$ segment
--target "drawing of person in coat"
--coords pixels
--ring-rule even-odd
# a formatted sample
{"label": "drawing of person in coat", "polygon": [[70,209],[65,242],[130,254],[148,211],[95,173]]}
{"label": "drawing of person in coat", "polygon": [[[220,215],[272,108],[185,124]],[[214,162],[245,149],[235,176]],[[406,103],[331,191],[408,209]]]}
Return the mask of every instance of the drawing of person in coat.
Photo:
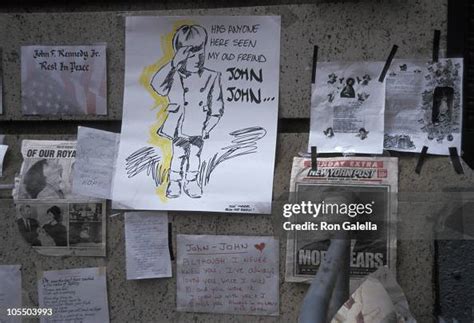
{"label": "drawing of person in coat", "polygon": [[202,194],[202,187],[198,176],[201,162],[200,157],[205,140],[209,138],[209,134],[218,123],[224,112],[224,105],[221,84],[221,77],[220,73],[205,67],[205,48],[208,36],[205,28],[198,25],[183,25],[175,32],[172,42],[174,57],[153,76],[151,86],[159,95],[167,97],[169,102],[167,108],[168,116],[158,131],[158,135],[169,138],[172,142],[173,149],[166,197],[171,198],[178,198],[183,190],[190,198],[199,198]]}

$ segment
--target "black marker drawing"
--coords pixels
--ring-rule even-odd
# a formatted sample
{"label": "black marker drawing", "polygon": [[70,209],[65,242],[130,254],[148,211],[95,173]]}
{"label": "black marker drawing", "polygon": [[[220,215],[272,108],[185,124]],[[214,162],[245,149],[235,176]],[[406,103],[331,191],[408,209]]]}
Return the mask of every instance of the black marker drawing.
{"label": "black marker drawing", "polygon": [[[197,184],[201,188],[209,183],[211,175],[215,169],[225,161],[241,156],[258,153],[258,141],[265,137],[267,132],[264,128],[256,126],[237,130],[230,133],[233,138],[229,145],[222,148],[210,158],[206,161],[201,162],[197,177]],[[162,159],[161,155],[158,149],[153,147],[143,147],[135,152],[126,159],[126,169],[128,178],[132,178],[140,173],[144,172],[153,179],[156,186],[158,186],[166,180],[166,172],[162,172],[160,168]]]}
{"label": "black marker drawing", "polygon": [[174,34],[172,42],[174,53],[173,59],[159,70],[152,79],[151,86],[159,95],[167,97],[169,101],[167,109],[168,115],[162,126],[158,130],[158,135],[169,138],[172,142],[172,157],[171,164],[168,174],[168,185],[166,193],[167,198],[176,198],[180,196],[183,190],[190,198],[199,198],[202,194],[202,188],[198,180],[199,171],[201,162],[201,154],[205,140],[209,138],[210,133],[219,122],[224,112],[224,103],[222,94],[221,77],[220,73],[205,67],[205,50],[208,37],[206,29],[198,25],[183,25]]}
{"label": "black marker drawing", "polygon": [[[121,207],[135,209],[151,209],[210,210],[232,212],[250,212],[258,208],[245,208],[232,202],[245,203],[249,191],[242,179],[257,181],[261,178],[266,180],[271,170],[266,162],[255,162],[256,157],[266,160],[274,160],[272,142],[266,142],[267,131],[274,137],[276,128],[271,124],[277,120],[278,82],[277,71],[279,63],[276,51],[266,51],[278,41],[274,19],[255,17],[201,17],[127,17],[127,62],[126,85],[125,92],[124,109],[126,109],[117,159],[118,169],[114,176],[113,190],[114,200]],[[262,21],[250,35],[239,35],[230,31],[236,26],[245,26],[254,21]],[[257,190],[252,198],[268,200],[269,185],[265,191]],[[228,197],[222,189],[231,187],[237,195]],[[130,194],[129,184],[134,193]],[[259,57],[258,61],[250,58]],[[261,207],[267,209],[269,204]]]}
{"label": "black marker drawing", "polygon": [[241,156],[252,154],[257,152],[257,142],[265,136],[267,132],[263,127],[250,127],[231,132],[230,135],[234,137],[229,146],[222,148],[223,152],[217,153],[208,161],[202,163],[200,171],[200,182],[205,185],[209,182],[210,176],[217,166],[225,161]]}

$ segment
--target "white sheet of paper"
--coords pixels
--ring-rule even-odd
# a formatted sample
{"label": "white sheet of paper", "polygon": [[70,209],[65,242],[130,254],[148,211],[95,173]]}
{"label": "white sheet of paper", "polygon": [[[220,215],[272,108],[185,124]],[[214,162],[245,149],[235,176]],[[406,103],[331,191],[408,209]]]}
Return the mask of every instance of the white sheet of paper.
{"label": "white sheet of paper", "polygon": [[0,178],[3,174],[3,164],[6,153],[8,149],[8,146],[6,145],[0,144]]}
{"label": "white sheet of paper", "polygon": [[79,126],[78,131],[75,165],[73,172],[73,185],[72,192],[79,195],[107,199],[111,199],[111,192],[120,135],[115,133],[84,127]]}
{"label": "white sheet of paper", "polygon": [[384,66],[384,62],[317,62],[316,81],[312,86],[310,134],[308,149],[312,146],[317,146],[318,153],[357,153],[378,154],[383,152],[385,83],[377,81]]}
{"label": "white sheet of paper", "polygon": [[348,301],[343,304],[330,323],[362,322],[366,323],[393,322],[416,323],[416,320],[411,313],[407,299],[403,291],[392,274],[387,267],[380,267],[378,270],[367,276],[362,284],[353,292]]}
{"label": "white sheet of paper", "polygon": [[127,212],[125,215],[125,231],[126,253],[126,271],[128,280],[141,279],[172,277],[172,271],[168,240],[168,217],[167,213],[161,212]]}
{"label": "white sheet of paper", "polygon": [[279,315],[279,245],[278,240],[268,236],[179,235],[177,235],[177,311],[238,314],[253,315]]}
{"label": "white sheet of paper", "polygon": [[41,322],[70,322],[93,323],[104,323],[109,322],[109,316],[106,281],[106,271],[105,267],[99,267],[95,268],[84,268],[43,272],[42,277],[38,279],[38,296],[40,308],[53,308],[53,315],[49,317],[45,316],[41,317]]}
{"label": "white sheet of paper", "polygon": [[0,265],[0,322],[21,322],[21,318],[17,317],[7,316],[7,310],[12,308],[17,309],[22,307],[21,282],[21,265]]}
{"label": "white sheet of paper", "polygon": [[21,47],[21,76],[22,114],[27,115],[107,115],[107,90],[106,67],[106,47],[103,43],[98,45],[72,46],[48,46],[34,45]]}
{"label": "white sheet of paper", "polygon": [[271,206],[278,113],[280,25],[280,16],[232,16],[154,17],[126,17],[126,68],[122,131],[113,191],[114,207],[125,209],[158,210],[184,210],[253,213],[270,213]]}
{"label": "white sheet of paper", "polygon": [[394,60],[386,78],[386,101],[385,132],[384,149],[411,152],[421,152],[423,146],[427,146],[429,154],[449,155],[449,147],[456,147],[459,153],[461,149],[462,121],[462,95],[463,59],[449,58],[451,59],[439,59],[439,63],[429,63],[425,60]]}
{"label": "white sheet of paper", "polygon": [[393,303],[383,286],[378,280],[370,280],[368,279],[362,283],[350,297],[350,298],[338,311],[330,323],[357,322],[377,323],[384,322],[401,322],[396,320],[397,317]]}

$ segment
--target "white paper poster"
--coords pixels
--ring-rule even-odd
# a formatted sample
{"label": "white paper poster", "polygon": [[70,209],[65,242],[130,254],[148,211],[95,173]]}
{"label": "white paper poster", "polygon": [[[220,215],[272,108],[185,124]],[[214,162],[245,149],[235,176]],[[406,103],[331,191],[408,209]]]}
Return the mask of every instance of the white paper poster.
{"label": "white paper poster", "polygon": [[106,67],[106,45],[97,45],[87,46],[21,46],[22,111],[23,115],[103,115],[107,114]]}
{"label": "white paper poster", "polygon": [[38,279],[38,299],[40,308],[52,308],[53,316],[42,316],[40,322],[59,322],[64,323],[68,322],[95,323],[105,323],[109,322],[109,315],[106,282],[106,271],[105,267],[99,267],[97,268],[86,268],[43,272],[42,277]]}
{"label": "white paper poster", "polygon": [[117,208],[156,210],[189,210],[250,213],[270,213],[272,192],[278,111],[280,18],[275,16],[228,17],[222,16],[211,17],[195,16],[191,17],[126,17],[126,62],[123,118],[121,138],[112,198]]}
{"label": "white paper poster", "polygon": [[128,280],[141,279],[172,277],[172,272],[168,236],[168,214],[161,212],[127,212],[125,215],[125,230],[126,252],[126,271]]}
{"label": "white paper poster", "polygon": [[6,145],[0,144],[0,178],[3,174],[3,165],[5,156],[8,149],[8,146]]}
{"label": "white paper poster", "polygon": [[[0,265],[0,322],[21,322],[21,319],[18,315],[17,317],[9,315],[7,309],[21,309],[22,305],[21,286],[21,265]],[[12,311],[10,314],[14,314]]]}
{"label": "white paper poster", "polygon": [[385,89],[385,83],[378,80],[385,62],[318,62],[316,73],[316,82],[312,86],[310,135],[308,152],[311,146],[316,146],[318,153],[360,153],[375,154],[382,153],[383,149]]}
{"label": "white paper poster", "polygon": [[73,170],[73,183],[72,192],[79,195],[107,199],[111,199],[111,191],[120,135],[115,133],[84,127],[78,127],[78,135],[76,147],[76,151],[75,166]]}
{"label": "white paper poster", "polygon": [[279,247],[278,240],[268,236],[238,236],[206,235],[177,235],[177,311],[220,313],[254,315],[279,315]]}
{"label": "white paper poster", "polygon": [[425,60],[394,60],[386,78],[386,105],[384,149],[411,152],[421,152],[423,146],[427,146],[429,154],[449,155],[449,147],[456,147],[459,154],[461,150],[462,118],[462,95],[463,59],[450,58],[452,59],[441,59],[435,63],[429,63]]}

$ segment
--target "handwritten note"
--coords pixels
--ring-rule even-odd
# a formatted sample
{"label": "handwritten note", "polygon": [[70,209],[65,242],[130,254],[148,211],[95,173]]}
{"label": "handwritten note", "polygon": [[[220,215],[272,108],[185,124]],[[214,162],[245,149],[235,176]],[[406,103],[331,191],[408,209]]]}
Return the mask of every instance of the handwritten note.
{"label": "handwritten note", "polygon": [[240,236],[177,235],[177,311],[205,312],[254,315],[272,315],[277,316],[279,312],[279,272],[278,241],[272,237]]}
{"label": "handwritten note", "polygon": [[168,241],[168,217],[166,213],[158,212],[127,212],[125,216],[126,259],[127,280],[153,278],[172,277],[172,273],[171,264]]}
{"label": "handwritten note", "polygon": [[119,141],[119,134],[85,127],[78,127],[78,137],[76,149],[76,160],[73,172],[73,193],[80,195],[107,199],[111,199],[111,190]]}
{"label": "handwritten note", "polygon": [[106,88],[106,46],[102,44],[89,46],[23,46],[21,50],[22,112],[26,115],[82,115],[86,114],[97,115],[103,115],[107,113]]}
{"label": "handwritten note", "polygon": [[7,145],[0,144],[0,178],[3,174],[3,164],[4,160],[8,147]]}
{"label": "handwritten note", "polygon": [[17,265],[2,265],[0,268],[0,322],[21,322],[20,318],[12,318],[11,316],[7,316],[7,308],[21,308],[22,304],[21,293],[21,266]]}
{"label": "handwritten note", "polygon": [[79,322],[84,323],[109,322],[109,318],[106,283],[106,275],[104,266],[96,268],[87,268],[44,272],[38,283],[39,308],[53,308],[53,315],[49,317],[42,317],[40,322]]}

